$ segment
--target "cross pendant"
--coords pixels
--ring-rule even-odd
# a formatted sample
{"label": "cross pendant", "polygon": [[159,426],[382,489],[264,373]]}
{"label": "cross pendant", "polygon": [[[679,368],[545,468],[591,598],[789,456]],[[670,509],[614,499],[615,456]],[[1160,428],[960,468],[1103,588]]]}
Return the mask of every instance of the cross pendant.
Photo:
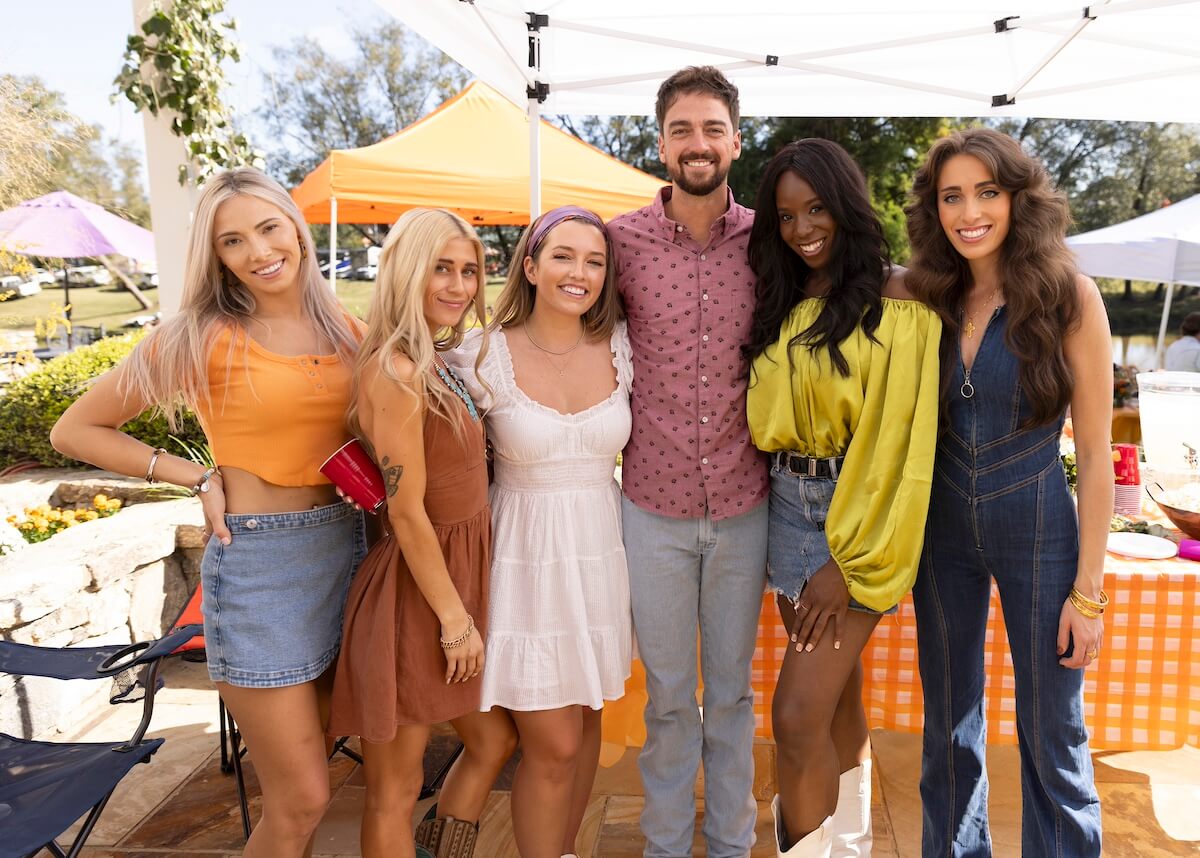
{"label": "cross pendant", "polygon": [[965,326],[965,333],[968,338],[973,338],[976,328],[974,321],[969,318]]}

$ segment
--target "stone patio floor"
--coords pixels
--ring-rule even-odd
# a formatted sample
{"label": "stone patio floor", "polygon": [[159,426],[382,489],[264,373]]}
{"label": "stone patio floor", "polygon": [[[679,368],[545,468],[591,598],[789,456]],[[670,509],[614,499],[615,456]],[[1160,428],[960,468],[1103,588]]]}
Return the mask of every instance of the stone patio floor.
{"label": "stone patio floor", "polygon": [[[149,765],[138,767],[122,784],[82,854],[91,858],[165,858],[169,856],[237,856],[242,840],[233,777],[220,772],[217,744],[217,702],[203,665],[174,663],[165,672],[167,685],[159,694],[149,735],[167,739]],[[1200,855],[1200,749],[1187,746],[1166,752],[1098,752],[1093,755],[1104,814],[1105,857],[1112,858],[1152,858]],[[918,789],[920,738],[915,735],[878,730],[873,732],[874,760],[873,814],[876,858],[918,858],[921,822]],[[614,767],[601,770],[578,845],[580,858],[634,858],[643,854],[637,819],[643,804],[634,751],[628,751]],[[315,854],[321,858],[358,856],[358,823],[364,788],[360,770],[350,759],[339,756],[329,766],[335,796],[317,834]],[[996,856],[1019,856],[1020,837],[1019,761],[1015,746],[989,747],[991,825]],[[508,816],[510,766],[493,790],[484,816],[476,854],[482,858],[517,858]],[[772,856],[770,804],[774,746],[762,740],[755,749],[758,768],[755,791],[759,809],[758,842],[752,856]],[[85,740],[128,737],[140,713],[140,706],[116,706],[71,737]],[[426,764],[453,747],[450,734],[436,735]],[[247,761],[252,817],[257,818],[257,788],[250,756]],[[706,854],[698,835],[694,855]],[[697,833],[703,811],[698,800]]]}

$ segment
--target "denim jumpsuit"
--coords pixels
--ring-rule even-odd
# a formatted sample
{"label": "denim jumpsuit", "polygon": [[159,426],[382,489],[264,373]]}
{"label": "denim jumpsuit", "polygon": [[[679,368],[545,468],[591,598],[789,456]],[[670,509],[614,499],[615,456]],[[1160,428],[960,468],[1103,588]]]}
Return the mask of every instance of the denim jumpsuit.
{"label": "denim jumpsuit", "polygon": [[1019,385],[1019,361],[1005,343],[1006,307],[993,313],[970,374],[970,398],[959,348],[949,388],[949,423],[939,440],[923,556],[914,591],[925,714],[921,788],[923,808],[922,856],[991,856],[987,811],[984,646],[992,578],[997,582],[1013,658],[1022,785],[1022,855],[1085,858],[1101,855],[1100,806],[1094,783],[1083,710],[1083,670],[1061,667],[1055,645],[1061,610],[1076,577],[1079,525],[1058,455],[1063,416],[1048,425],[1020,429],[1031,408]]}

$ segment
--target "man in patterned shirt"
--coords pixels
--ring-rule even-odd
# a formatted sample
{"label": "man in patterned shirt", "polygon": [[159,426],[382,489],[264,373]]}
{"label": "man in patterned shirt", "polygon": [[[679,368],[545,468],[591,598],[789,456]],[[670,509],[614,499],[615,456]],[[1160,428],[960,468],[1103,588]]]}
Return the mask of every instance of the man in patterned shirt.
{"label": "man in patterned shirt", "polygon": [[[633,353],[632,434],[623,456],[623,526],[638,647],[647,675],[646,740],[639,762],[646,798],[640,824],[646,839],[645,857],[683,858],[691,855],[695,814],[693,786],[701,760],[705,771],[704,835],[711,858],[747,857],[754,840],[752,662],[765,577],[769,482],[766,460],[751,443],[746,420],[746,366],[739,348],[748,337],[754,306],[754,278],[746,258],[753,213],[733,200],[726,175],[741,149],[737,89],[714,67],[691,67],[670,76],[658,91],[659,154],[672,181],[649,206],[614,219],[609,226]],[[697,702],[697,639],[703,682],[703,720]]]}

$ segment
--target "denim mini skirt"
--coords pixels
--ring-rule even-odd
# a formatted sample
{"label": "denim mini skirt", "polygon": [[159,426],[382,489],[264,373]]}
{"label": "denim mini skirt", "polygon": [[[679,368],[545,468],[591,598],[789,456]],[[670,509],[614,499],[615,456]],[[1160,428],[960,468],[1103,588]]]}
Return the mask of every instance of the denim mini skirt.
{"label": "denim mini skirt", "polygon": [[341,502],[309,510],[272,514],[226,514],[225,519],[233,540],[228,546],[210,537],[201,564],[205,644],[210,679],[243,687],[283,687],[315,680],[336,659],[342,634],[343,612],[350,580],[366,552],[361,512]]}
{"label": "denim mini skirt", "polygon": [[[807,582],[831,557],[825,530],[826,520],[836,485],[836,479],[796,475],[772,465],[768,537],[768,585],[772,591],[795,603]],[[876,614],[881,613],[863,605],[851,597],[848,608],[861,612]],[[894,613],[898,609],[894,606],[883,614]]]}

